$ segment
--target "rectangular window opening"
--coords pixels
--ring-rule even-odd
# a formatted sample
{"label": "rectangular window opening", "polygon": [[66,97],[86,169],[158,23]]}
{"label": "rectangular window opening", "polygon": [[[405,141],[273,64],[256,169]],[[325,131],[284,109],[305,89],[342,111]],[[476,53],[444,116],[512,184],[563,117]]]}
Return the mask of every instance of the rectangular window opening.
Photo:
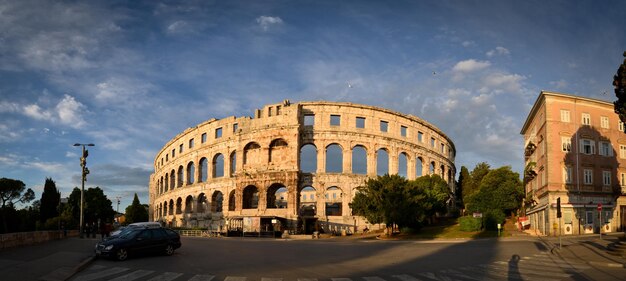
{"label": "rectangular window opening", "polygon": [[315,115],[311,114],[305,114],[304,117],[304,125],[307,126],[314,126],[314,119]]}
{"label": "rectangular window opening", "polygon": [[365,128],[365,118],[363,117],[356,117],[356,128]]}
{"label": "rectangular window opening", "polygon": [[333,126],[340,126],[341,115],[330,115],[330,125]]}
{"label": "rectangular window opening", "polygon": [[218,139],[216,138],[221,138],[222,136],[222,128],[220,127],[221,128],[217,128],[215,131],[215,138]]}
{"label": "rectangular window opening", "polygon": [[407,135],[407,127],[405,126],[401,126],[401,128],[400,132],[402,137],[406,137]]}
{"label": "rectangular window opening", "polygon": [[382,121],[381,119],[380,124],[380,131],[383,132],[387,132],[388,130],[388,122],[386,121]]}

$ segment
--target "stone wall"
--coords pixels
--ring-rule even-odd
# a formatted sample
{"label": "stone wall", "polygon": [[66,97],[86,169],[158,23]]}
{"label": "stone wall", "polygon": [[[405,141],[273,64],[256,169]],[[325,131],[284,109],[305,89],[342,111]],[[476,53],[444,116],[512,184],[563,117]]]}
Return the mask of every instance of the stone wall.
{"label": "stone wall", "polygon": [[[0,250],[16,247],[26,246],[49,241],[54,240],[65,238],[63,235],[63,231],[37,231],[33,232],[20,232],[14,233],[0,234]],[[67,232],[67,237],[78,237],[78,230],[71,230]]]}

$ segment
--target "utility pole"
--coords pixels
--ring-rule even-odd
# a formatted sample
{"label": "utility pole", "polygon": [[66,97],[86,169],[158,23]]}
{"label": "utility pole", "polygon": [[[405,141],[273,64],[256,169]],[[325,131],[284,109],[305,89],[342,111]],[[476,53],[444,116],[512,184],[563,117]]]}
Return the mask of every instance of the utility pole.
{"label": "utility pole", "polygon": [[85,146],[96,146],[92,143],[86,144],[75,143],[74,146],[82,146],[82,154],[80,158],[80,163],[82,170],[81,174],[82,176],[81,192],[80,211],[80,219],[79,230],[80,238],[83,238],[84,216],[84,184],[86,180],[86,175],[89,174],[89,170],[86,166],[86,159],[88,156],[88,150],[85,149]]}
{"label": "utility pole", "polygon": [[120,196],[116,196],[117,204],[117,213],[119,213],[119,209],[120,201],[121,197]]}

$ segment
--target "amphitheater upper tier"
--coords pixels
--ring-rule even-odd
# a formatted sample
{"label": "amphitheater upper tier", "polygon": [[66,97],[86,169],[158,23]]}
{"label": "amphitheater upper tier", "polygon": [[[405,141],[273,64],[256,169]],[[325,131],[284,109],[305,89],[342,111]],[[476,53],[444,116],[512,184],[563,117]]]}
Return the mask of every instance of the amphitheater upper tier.
{"label": "amphitheater upper tier", "polygon": [[363,217],[353,216],[349,206],[358,186],[362,186],[367,178],[385,174],[396,174],[412,179],[427,174],[439,174],[453,189],[455,147],[452,141],[439,129],[420,118],[377,107],[341,102],[303,102],[292,104],[287,100],[280,104],[269,105],[255,111],[254,117],[232,117],[208,120],[175,136],[156,155],[154,163],[155,170],[150,179],[150,215],[152,220],[161,221],[171,226],[207,227],[215,231],[235,231],[255,232],[288,230],[307,233],[315,230],[338,231],[345,230],[350,232],[366,226],[372,228]]}

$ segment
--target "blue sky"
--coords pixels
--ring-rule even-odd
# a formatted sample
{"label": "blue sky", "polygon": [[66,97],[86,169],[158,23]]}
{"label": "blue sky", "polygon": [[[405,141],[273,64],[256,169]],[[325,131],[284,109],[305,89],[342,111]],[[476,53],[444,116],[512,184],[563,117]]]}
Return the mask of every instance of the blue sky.
{"label": "blue sky", "polygon": [[170,139],[187,128],[212,118],[252,115],[254,109],[289,98],[292,102],[318,100],[343,101],[378,106],[418,116],[437,126],[452,138],[457,148],[456,165],[471,168],[485,160],[494,167],[509,165],[519,173],[523,166],[523,142],[519,132],[531,106],[542,89],[613,101],[611,81],[626,49],[626,1],[58,1],[0,1],[0,176],[22,180],[40,199],[45,177],[52,177],[65,198],[80,182],[79,149],[74,143],[95,143],[86,162],[91,171],[85,187],[100,186],[112,201],[121,196],[120,211],[130,204],[135,192],[143,203],[148,203],[148,182],[156,153]]}

